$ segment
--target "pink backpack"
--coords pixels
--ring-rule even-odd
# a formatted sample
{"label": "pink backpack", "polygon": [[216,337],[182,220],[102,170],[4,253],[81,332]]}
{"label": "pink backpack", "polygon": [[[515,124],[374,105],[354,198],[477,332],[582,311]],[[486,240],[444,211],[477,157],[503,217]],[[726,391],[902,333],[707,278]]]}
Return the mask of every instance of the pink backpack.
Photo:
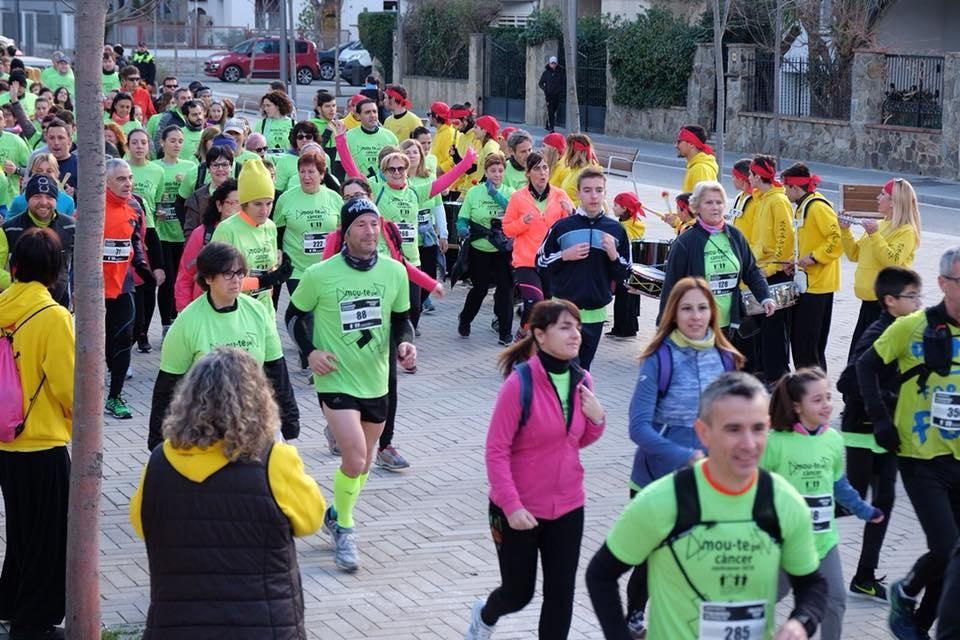
{"label": "pink backpack", "polygon": [[25,414],[23,404],[23,390],[18,369],[16,363],[16,358],[20,355],[13,350],[13,337],[26,323],[43,310],[56,305],[52,304],[41,308],[33,313],[22,322],[11,332],[0,331],[0,442],[11,442],[22,433],[27,418],[46,378],[44,373],[36,390],[30,400]]}

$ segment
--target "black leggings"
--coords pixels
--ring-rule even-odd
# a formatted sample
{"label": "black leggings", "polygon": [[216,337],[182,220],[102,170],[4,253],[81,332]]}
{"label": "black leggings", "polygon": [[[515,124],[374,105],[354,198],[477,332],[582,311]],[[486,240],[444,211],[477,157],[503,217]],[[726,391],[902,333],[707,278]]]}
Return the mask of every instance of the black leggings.
{"label": "black leggings", "polygon": [[868,327],[881,315],[882,309],[880,302],[876,301],[862,301],[856,325],[851,338],[847,361],[849,362],[853,354],[854,349],[859,339]]}
{"label": "black leggings", "polygon": [[806,293],[801,295],[792,312],[792,323],[790,335],[793,364],[796,369],[817,366],[826,372],[828,368],[825,355],[832,315],[834,293],[815,294]]}
{"label": "black leggings", "polygon": [[157,291],[157,299],[162,325],[169,326],[177,316],[174,297],[175,284],[184,246],[184,242],[177,242],[161,241],[164,265],[165,277],[164,283],[160,285]]}
{"label": "black leggings", "polygon": [[921,629],[928,630],[935,620],[946,568],[950,559],[950,555],[960,536],[960,460],[946,454],[929,460],[900,457],[898,461],[902,480],[922,528],[929,551],[916,562],[902,585],[907,596],[914,596],[924,589],[923,598],[916,612],[916,620]]}
{"label": "black leggings", "polygon": [[379,439],[379,447],[381,450],[391,445],[395,427],[395,421],[397,410],[398,393],[397,382],[397,357],[398,345],[392,340],[390,341],[389,362],[388,391],[387,397],[388,403],[386,420]]}
{"label": "black leggings", "polygon": [[409,282],[410,314],[410,319],[412,324],[415,329],[418,327],[422,309],[422,293],[424,290],[420,288],[420,286],[412,282]]}
{"label": "black leggings", "polygon": [[151,282],[145,282],[135,288],[135,317],[133,333],[134,338],[138,340],[147,336],[156,305],[156,286]]}
{"label": "black leggings", "polygon": [[523,609],[533,597],[536,584],[538,555],[543,568],[543,602],[539,620],[539,640],[565,640],[568,636],[573,610],[575,584],[584,523],[584,509],[580,507],[553,520],[538,519],[538,526],[530,530],[518,531],[509,527],[508,520],[503,511],[491,502],[489,508],[489,521],[494,542],[496,546],[502,581],[501,585],[490,594],[481,612],[484,623],[492,626],[503,616]]}
{"label": "black leggings", "polygon": [[480,309],[490,287],[495,287],[494,300],[494,312],[499,324],[500,337],[512,336],[513,300],[513,287],[510,268],[510,254],[502,252],[486,252],[470,247],[470,278],[472,286],[467,295],[460,316],[460,321],[468,325],[473,321]]}
{"label": "black leggings", "polygon": [[[772,316],[762,318],[760,334],[760,349],[762,362],[763,380],[768,383],[775,383],[789,370],[791,341],[790,337],[791,323],[794,307],[788,307],[776,311]],[[780,272],[768,278],[768,283],[772,285],[786,282],[790,280],[787,276]]]}
{"label": "black leggings", "polygon": [[105,300],[105,346],[106,362],[110,375],[109,398],[117,398],[122,392],[126,373],[129,367],[131,356],[130,352],[133,336],[133,327],[135,315],[134,293],[121,293],[117,298]]}
{"label": "black leggings", "polygon": [[[421,263],[420,269],[432,278],[436,278],[438,266],[438,259],[440,248],[436,245],[431,246],[419,246],[419,252]],[[432,293],[421,288],[421,303]]]}
{"label": "black leggings", "polygon": [[519,294],[523,302],[523,307],[521,317],[521,328],[525,328],[529,319],[530,310],[535,303],[545,299],[546,295],[545,286],[536,269],[532,267],[516,267],[514,270],[514,279],[519,291]]}
{"label": "black leggings", "polygon": [[[646,606],[649,596],[647,574],[647,563],[645,562],[634,567],[629,578],[627,586],[627,615],[628,619],[636,612],[643,612]],[[638,493],[635,489],[630,489],[629,493],[631,501]]]}
{"label": "black leggings", "polygon": [[897,462],[896,455],[892,453],[877,454],[868,449],[848,447],[846,451],[846,470],[848,479],[853,487],[858,491],[863,499],[867,499],[867,490],[870,489],[872,504],[886,515],[881,523],[865,523],[861,551],[856,577],[862,579],[873,577],[879,562],[879,555],[894,506],[897,471]]}

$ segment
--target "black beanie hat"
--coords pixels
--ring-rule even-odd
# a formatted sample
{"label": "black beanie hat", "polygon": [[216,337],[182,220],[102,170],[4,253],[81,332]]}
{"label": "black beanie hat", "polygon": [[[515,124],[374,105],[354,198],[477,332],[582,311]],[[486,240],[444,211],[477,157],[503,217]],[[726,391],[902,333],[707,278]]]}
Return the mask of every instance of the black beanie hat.
{"label": "black beanie hat", "polygon": [[342,236],[345,237],[350,226],[361,216],[367,214],[380,215],[374,203],[365,198],[359,198],[351,199],[344,203],[341,209],[340,216],[340,227]]}

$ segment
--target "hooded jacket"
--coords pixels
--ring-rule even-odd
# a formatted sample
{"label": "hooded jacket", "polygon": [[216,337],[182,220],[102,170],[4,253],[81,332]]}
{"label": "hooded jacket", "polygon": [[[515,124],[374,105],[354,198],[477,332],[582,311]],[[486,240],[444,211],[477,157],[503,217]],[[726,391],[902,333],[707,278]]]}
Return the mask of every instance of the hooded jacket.
{"label": "hooded jacket", "polygon": [[538,83],[538,87],[542,90],[547,97],[559,97],[566,91],[564,69],[558,65],[555,69],[551,69],[549,65],[546,65]]}
{"label": "hooded jacket", "polygon": [[39,390],[21,435],[9,443],[0,443],[0,451],[30,452],[64,446],[70,442],[72,433],[72,409],[74,386],[74,333],[72,317],[67,309],[56,303],[45,286],[36,282],[15,282],[0,294],[0,328],[9,333],[16,329],[34,312],[40,311],[16,333],[13,339],[13,346],[23,391],[23,407],[26,412],[31,397]]}
{"label": "hooded jacket", "polygon": [[683,183],[683,191],[688,192],[692,192],[697,183],[704,181],[717,181],[719,168],[716,160],[714,156],[701,151],[688,160]]}
{"label": "hooded jacket", "polygon": [[[524,267],[534,268],[539,247],[551,226],[558,220],[568,215],[562,206],[565,201],[572,207],[569,197],[559,188],[550,186],[541,210],[529,186],[517,190],[510,197],[503,219],[503,232],[509,237],[514,239],[512,262],[513,268]],[[523,221],[524,216],[529,213],[534,217],[529,223]]]}

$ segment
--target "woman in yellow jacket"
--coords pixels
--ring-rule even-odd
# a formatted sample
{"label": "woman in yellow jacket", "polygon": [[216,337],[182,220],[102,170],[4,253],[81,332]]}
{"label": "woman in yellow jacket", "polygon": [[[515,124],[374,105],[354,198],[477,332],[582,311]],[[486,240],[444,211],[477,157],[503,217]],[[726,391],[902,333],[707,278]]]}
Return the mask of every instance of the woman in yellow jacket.
{"label": "woman in yellow jacket", "polygon": [[6,517],[6,548],[0,584],[0,619],[9,620],[11,637],[55,637],[63,631],[56,628],[65,615],[66,540],[70,461],[67,445],[71,441],[74,363],[74,332],[70,311],[55,302],[47,288],[56,283],[61,269],[62,247],[56,233],[43,227],[25,231],[13,249],[10,263],[15,282],[0,295],[0,329],[10,337],[21,384],[24,418],[20,432],[12,441],[0,442],[0,482]]}
{"label": "woman in yellow jacket", "polygon": [[886,267],[895,266],[911,268],[920,240],[920,217],[915,191],[908,181],[899,178],[888,180],[877,197],[878,210],[885,217],[880,221],[866,219],[860,222],[865,232],[859,239],[855,239],[850,229],[850,223],[840,220],[842,247],[847,258],[857,264],[854,276],[854,293],[862,302],[857,322],[851,341],[850,352],[864,331],[881,314],[881,307],[874,292],[874,282],[879,271]]}
{"label": "woman in yellow jacket", "polygon": [[569,134],[566,143],[566,150],[563,157],[563,165],[566,169],[561,186],[575,206],[580,205],[577,196],[577,185],[578,179],[583,170],[589,167],[601,169],[591,139],[586,134]]}

